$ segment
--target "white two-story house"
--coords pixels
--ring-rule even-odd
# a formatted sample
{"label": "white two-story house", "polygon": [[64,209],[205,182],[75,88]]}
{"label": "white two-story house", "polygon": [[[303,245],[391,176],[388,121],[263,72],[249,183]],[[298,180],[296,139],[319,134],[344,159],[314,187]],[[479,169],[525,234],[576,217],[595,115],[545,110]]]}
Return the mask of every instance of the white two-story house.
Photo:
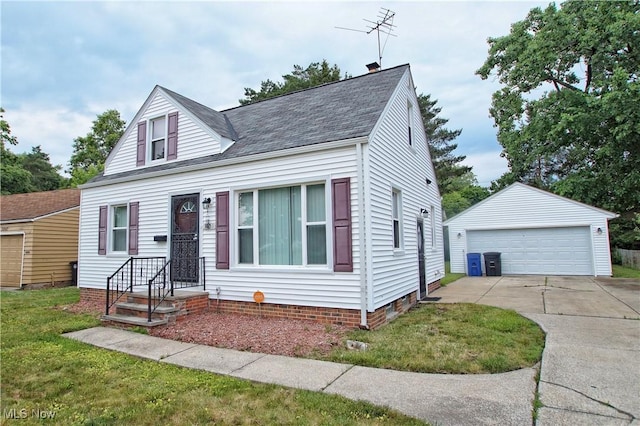
{"label": "white two-story house", "polygon": [[176,288],[205,291],[221,312],[254,312],[258,300],[262,314],[298,318],[370,328],[379,326],[438,286],[444,274],[442,223],[440,198],[409,65],[402,65],[219,112],[160,86],[154,88],[107,159],[104,172],[82,186],[78,283],[83,298],[105,298],[108,280],[111,304],[123,292]]}

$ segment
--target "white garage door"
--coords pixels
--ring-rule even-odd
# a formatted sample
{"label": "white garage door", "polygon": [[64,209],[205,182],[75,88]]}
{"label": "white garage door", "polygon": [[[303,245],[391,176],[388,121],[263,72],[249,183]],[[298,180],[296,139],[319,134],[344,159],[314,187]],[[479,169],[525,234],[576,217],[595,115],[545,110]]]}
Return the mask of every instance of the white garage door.
{"label": "white garage door", "polygon": [[502,274],[588,275],[593,275],[593,265],[589,227],[568,227],[564,228],[547,228],[468,231],[467,235],[468,253],[501,252]]}

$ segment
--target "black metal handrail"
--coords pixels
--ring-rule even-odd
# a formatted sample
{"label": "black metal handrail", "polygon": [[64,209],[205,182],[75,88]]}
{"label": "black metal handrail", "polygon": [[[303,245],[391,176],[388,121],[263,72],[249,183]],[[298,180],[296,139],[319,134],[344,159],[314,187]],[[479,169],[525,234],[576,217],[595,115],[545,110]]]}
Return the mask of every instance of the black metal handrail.
{"label": "black metal handrail", "polygon": [[[181,258],[171,259],[166,262],[148,282],[148,322],[152,321],[152,315],[165,299],[169,295],[174,296],[174,289],[197,287],[201,286],[206,290],[205,261],[204,257],[199,258]],[[187,273],[178,269],[183,266],[187,266]],[[175,270],[177,266],[178,270]]]}
{"label": "black metal handrail", "polygon": [[109,315],[110,308],[126,293],[132,293],[134,287],[147,285],[149,275],[155,274],[159,267],[166,262],[166,257],[154,257],[138,258],[130,257],[119,267],[117,271],[107,278],[107,283],[105,309],[106,315]]}

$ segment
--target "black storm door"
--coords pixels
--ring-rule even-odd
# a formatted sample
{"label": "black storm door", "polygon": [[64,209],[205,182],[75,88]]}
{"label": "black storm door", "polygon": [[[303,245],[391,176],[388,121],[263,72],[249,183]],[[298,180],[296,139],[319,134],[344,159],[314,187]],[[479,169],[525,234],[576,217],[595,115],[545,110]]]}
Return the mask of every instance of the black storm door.
{"label": "black storm door", "polygon": [[426,279],[425,272],[425,264],[424,241],[424,225],[423,220],[419,218],[417,221],[417,234],[418,256],[419,275],[419,279],[420,299],[424,299],[427,295]]}
{"label": "black storm door", "polygon": [[172,196],[171,222],[172,226],[171,237],[171,281],[198,282],[199,248],[198,236],[199,224],[199,194],[189,194],[191,195]]}

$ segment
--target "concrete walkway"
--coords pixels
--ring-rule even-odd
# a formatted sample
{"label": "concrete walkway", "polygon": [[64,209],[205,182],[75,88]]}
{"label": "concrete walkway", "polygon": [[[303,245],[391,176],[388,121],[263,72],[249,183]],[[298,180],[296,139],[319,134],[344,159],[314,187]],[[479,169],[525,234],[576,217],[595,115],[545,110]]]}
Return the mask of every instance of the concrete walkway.
{"label": "concrete walkway", "polygon": [[537,425],[640,425],[640,320],[640,282],[631,280],[594,279],[590,277],[466,277],[434,292],[432,296],[441,297],[440,302],[472,302],[514,309],[541,325],[547,334],[541,367],[539,391],[543,407],[539,409]]}
{"label": "concrete walkway", "polygon": [[[442,303],[469,302],[514,309],[540,324],[548,334],[541,367],[539,390],[544,407],[539,410],[538,425],[640,424],[640,320],[640,283],[598,282],[588,277],[466,277],[432,293]],[[173,341],[122,330],[98,327],[65,334],[65,336],[97,346],[158,361],[254,381],[341,395],[356,400],[364,400],[394,409],[437,425],[530,425],[536,386],[534,368],[493,375],[449,375],[402,372],[311,360],[236,351]]]}
{"label": "concrete walkway", "polygon": [[169,340],[118,329],[98,327],[69,333],[64,336],[97,346],[153,360],[259,382],[342,395],[355,400],[365,400],[382,406],[386,406],[434,424],[447,425],[531,425],[531,405],[534,395],[536,370],[532,368],[497,375],[451,375],[414,373],[361,367],[346,364],[237,351]]}

